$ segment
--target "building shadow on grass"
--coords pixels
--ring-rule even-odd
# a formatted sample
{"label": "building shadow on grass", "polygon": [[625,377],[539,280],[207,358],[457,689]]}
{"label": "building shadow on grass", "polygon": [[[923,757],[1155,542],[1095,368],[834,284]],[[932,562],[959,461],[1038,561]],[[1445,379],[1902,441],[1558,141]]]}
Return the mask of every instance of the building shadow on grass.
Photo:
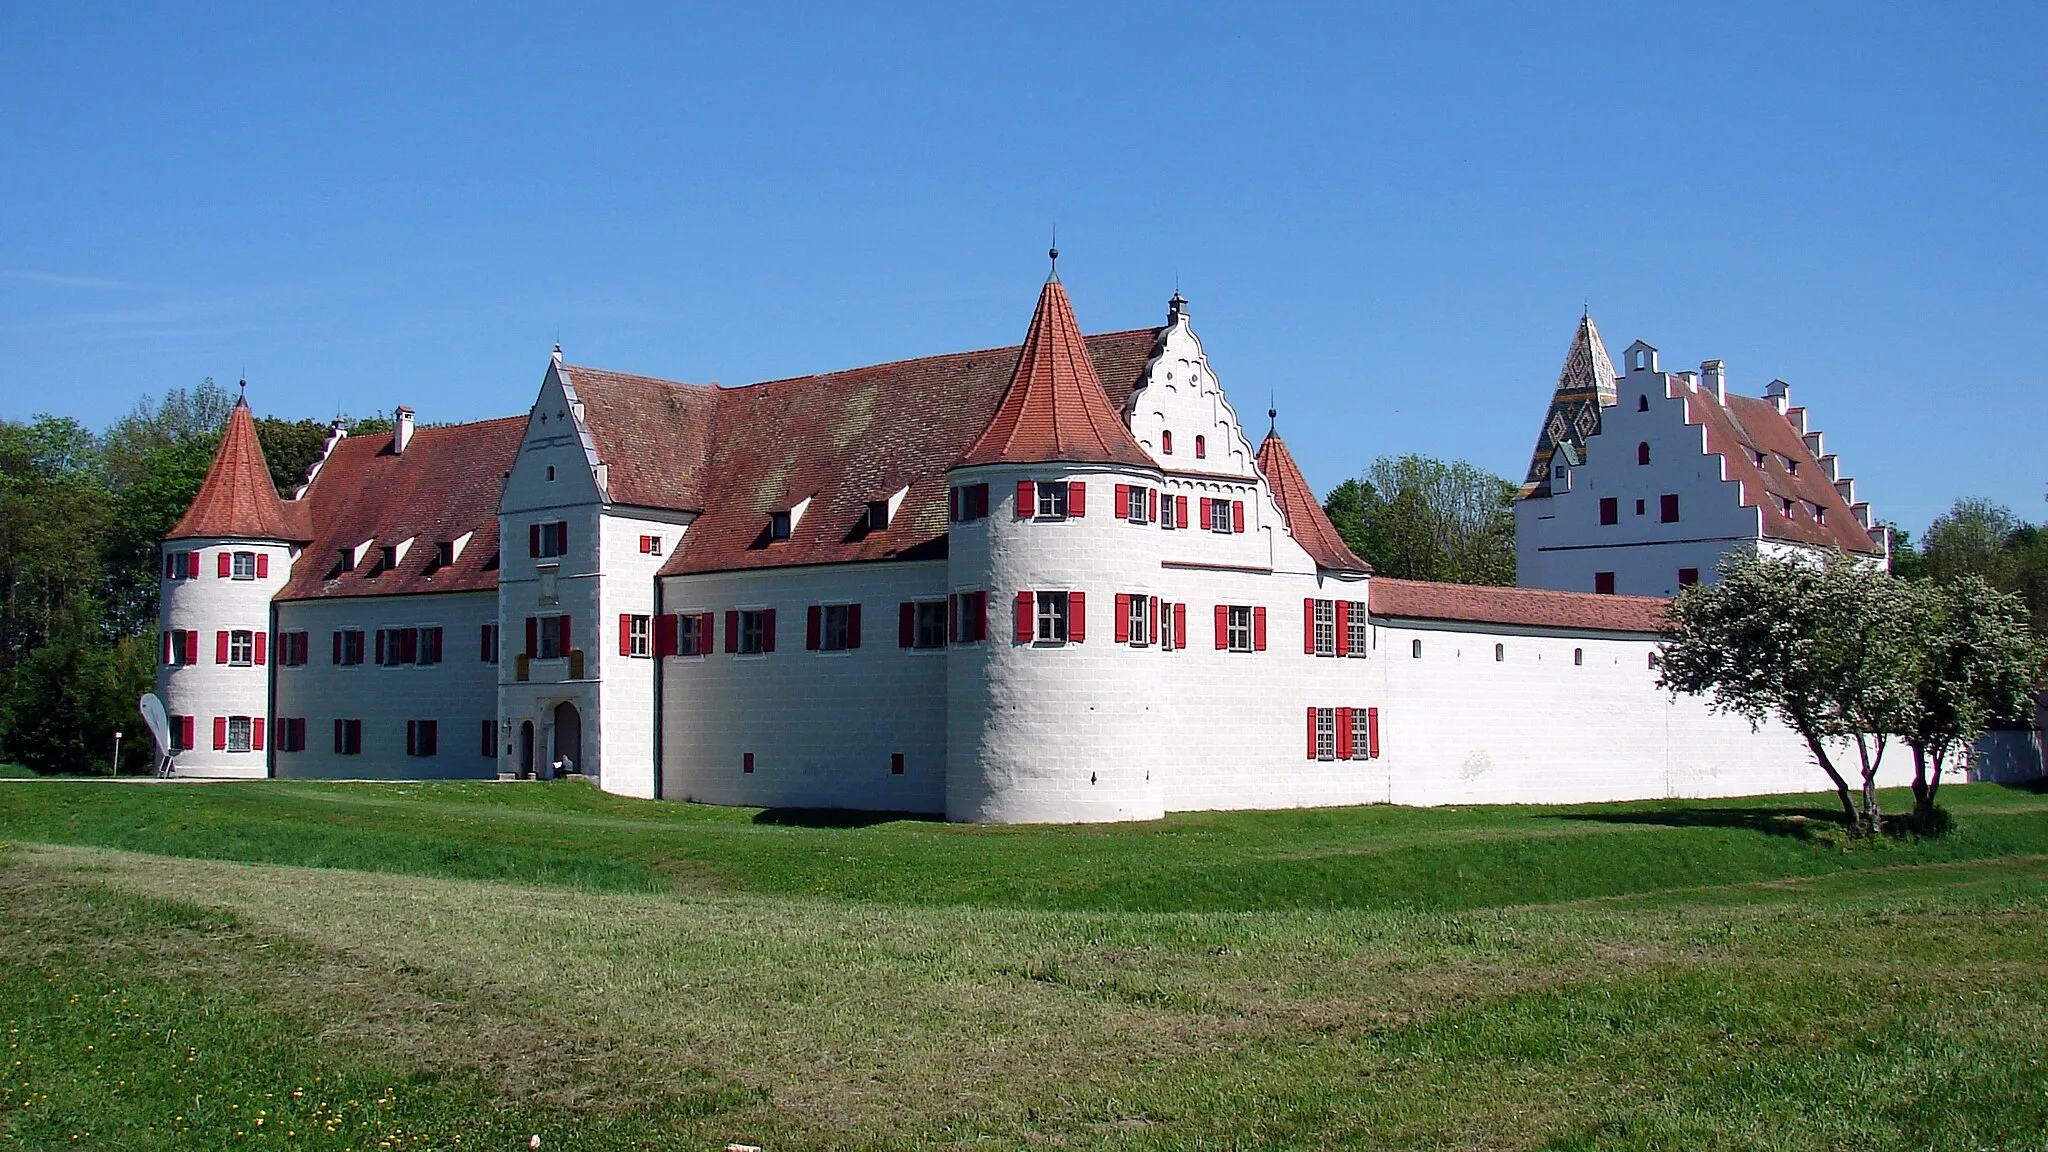
{"label": "building shadow on grass", "polygon": [[1823,830],[1840,830],[1841,810],[1809,806],[1731,807],[1691,807],[1672,809],[1546,815],[1550,819],[1619,824],[1655,825],[1678,828],[1730,828],[1810,842]]}
{"label": "building shadow on grass", "polygon": [[942,822],[942,816],[907,812],[869,811],[846,809],[783,807],[762,810],[753,819],[754,824],[823,829],[856,829],[897,822]]}
{"label": "building shadow on grass", "polygon": [[2048,795],[2048,778],[2038,778],[2033,780],[2001,782],[1999,786],[2012,790],[2021,791],[2037,795]]}

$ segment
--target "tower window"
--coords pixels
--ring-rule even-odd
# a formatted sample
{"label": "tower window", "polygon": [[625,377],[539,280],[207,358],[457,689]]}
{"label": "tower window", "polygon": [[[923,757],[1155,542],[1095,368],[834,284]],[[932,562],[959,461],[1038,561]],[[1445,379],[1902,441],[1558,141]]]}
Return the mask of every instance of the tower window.
{"label": "tower window", "polygon": [[1069,632],[1069,594],[1065,592],[1038,592],[1036,596],[1036,641],[1048,643],[1066,643]]}
{"label": "tower window", "polygon": [[1206,441],[1204,436],[1198,435],[1195,439],[1195,457],[1198,459],[1206,459]]}
{"label": "tower window", "polygon": [[249,551],[239,551],[232,554],[232,578],[238,580],[255,580],[258,574],[258,566],[256,553]]}
{"label": "tower window", "polygon": [[1651,452],[1650,445],[1646,442],[1639,442],[1637,451],[1638,465],[1643,466],[1649,465],[1651,461]]}
{"label": "tower window", "polygon": [[228,633],[228,661],[230,665],[245,666],[254,664],[254,633],[249,630],[234,630]]}

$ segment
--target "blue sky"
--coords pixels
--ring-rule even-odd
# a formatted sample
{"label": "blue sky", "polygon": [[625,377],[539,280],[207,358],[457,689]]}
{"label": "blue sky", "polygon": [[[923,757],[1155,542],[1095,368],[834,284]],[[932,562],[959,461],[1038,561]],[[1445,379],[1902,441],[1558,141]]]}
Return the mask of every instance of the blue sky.
{"label": "blue sky", "polygon": [[1647,338],[1678,368],[1724,357],[1738,392],[1784,377],[1878,512],[1917,531],[1959,495],[1986,495],[2042,519],[2048,424],[2048,241],[2043,235],[2048,9],[2034,6],[1342,6],[1156,6],[454,7],[0,5],[0,333],[11,359],[0,417],[55,411],[103,426],[144,393],[247,372],[258,411],[317,416],[411,405],[430,421],[523,412],[558,333],[572,361],[696,382],[738,383],[1017,341],[1028,320],[1055,222],[1063,277],[1090,332],[1155,324],[1179,281],[1221,380],[1248,421],[1277,393],[1282,431],[1319,490],[1394,452],[1424,451],[1520,477],[1582,302],[1615,350]]}

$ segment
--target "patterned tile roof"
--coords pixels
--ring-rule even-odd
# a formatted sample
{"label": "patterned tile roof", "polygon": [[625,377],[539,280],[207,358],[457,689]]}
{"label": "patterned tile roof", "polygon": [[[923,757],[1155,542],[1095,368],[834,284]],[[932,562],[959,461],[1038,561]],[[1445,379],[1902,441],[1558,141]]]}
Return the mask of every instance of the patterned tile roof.
{"label": "patterned tile roof", "polygon": [[1108,397],[1090,359],[1063,286],[1055,275],[1045,283],[1008,387],[999,406],[985,428],[959,459],[958,466],[1051,462],[1119,464],[1156,470],[1157,463],[1133,438]]}
{"label": "patterned tile roof", "polygon": [[[403,454],[392,453],[392,438],[386,435],[345,438],[334,447],[303,499],[317,533],[294,567],[292,582],[277,596],[281,600],[411,594],[494,589],[498,584],[498,514],[502,485],[523,440],[527,418],[520,416],[449,426],[416,428]],[[412,540],[404,558],[391,570],[379,571],[380,548]],[[467,532],[471,536],[451,565],[437,565],[437,544],[456,540]],[[369,541],[372,545],[352,568],[343,568],[342,552]]]}
{"label": "patterned tile roof", "polygon": [[1836,489],[1787,413],[1780,413],[1772,400],[1730,394],[1721,403],[1708,388],[1686,393],[1686,423],[1705,426],[1707,450],[1723,457],[1725,477],[1740,482],[1742,505],[1760,508],[1763,538],[1841,549],[1867,555],[1880,555],[1885,550],[1858,521],[1855,511]]}
{"label": "patterned tile roof", "polygon": [[1369,613],[1382,617],[1549,627],[1567,629],[1655,634],[1663,632],[1667,599],[1416,581],[1376,577],[1369,582]]}
{"label": "patterned tile roof", "polygon": [[609,499],[616,504],[694,511],[705,508],[705,465],[709,455],[720,389],[709,385],[694,385],[564,364],[559,371],[583,405],[583,421],[597,447],[599,460],[607,466]]}
{"label": "patterned tile roof", "polygon": [[310,537],[304,511],[281,499],[273,483],[246,399],[238,399],[205,479],[188,510],[169,534],[168,539],[219,537],[301,541]]}
{"label": "patterned tile roof", "polygon": [[1335,571],[1370,572],[1372,568],[1348,547],[1330,521],[1277,432],[1268,434],[1258,449],[1257,462],[1285,518],[1289,533],[1322,568]]}
{"label": "patterned tile roof", "polygon": [[1597,328],[1589,313],[1583,315],[1564,363],[1523,487],[1523,496],[1548,495],[1554,458],[1562,448],[1573,465],[1586,459],[1586,440],[1601,429],[1601,408],[1618,402],[1615,370]]}

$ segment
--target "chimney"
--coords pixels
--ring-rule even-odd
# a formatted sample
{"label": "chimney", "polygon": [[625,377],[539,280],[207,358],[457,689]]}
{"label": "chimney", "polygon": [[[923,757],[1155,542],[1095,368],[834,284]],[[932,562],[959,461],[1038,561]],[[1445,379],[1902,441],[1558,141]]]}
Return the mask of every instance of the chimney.
{"label": "chimney", "polygon": [[1725,363],[1717,358],[1701,362],[1700,372],[1703,386],[1713,394],[1718,402],[1725,403],[1726,397]]}
{"label": "chimney", "polygon": [[1765,395],[1779,413],[1784,414],[1789,406],[1789,384],[1781,379],[1774,379],[1766,388]]}
{"label": "chimney", "polygon": [[414,413],[412,409],[402,405],[396,408],[392,448],[394,455],[403,455],[414,432]]}

